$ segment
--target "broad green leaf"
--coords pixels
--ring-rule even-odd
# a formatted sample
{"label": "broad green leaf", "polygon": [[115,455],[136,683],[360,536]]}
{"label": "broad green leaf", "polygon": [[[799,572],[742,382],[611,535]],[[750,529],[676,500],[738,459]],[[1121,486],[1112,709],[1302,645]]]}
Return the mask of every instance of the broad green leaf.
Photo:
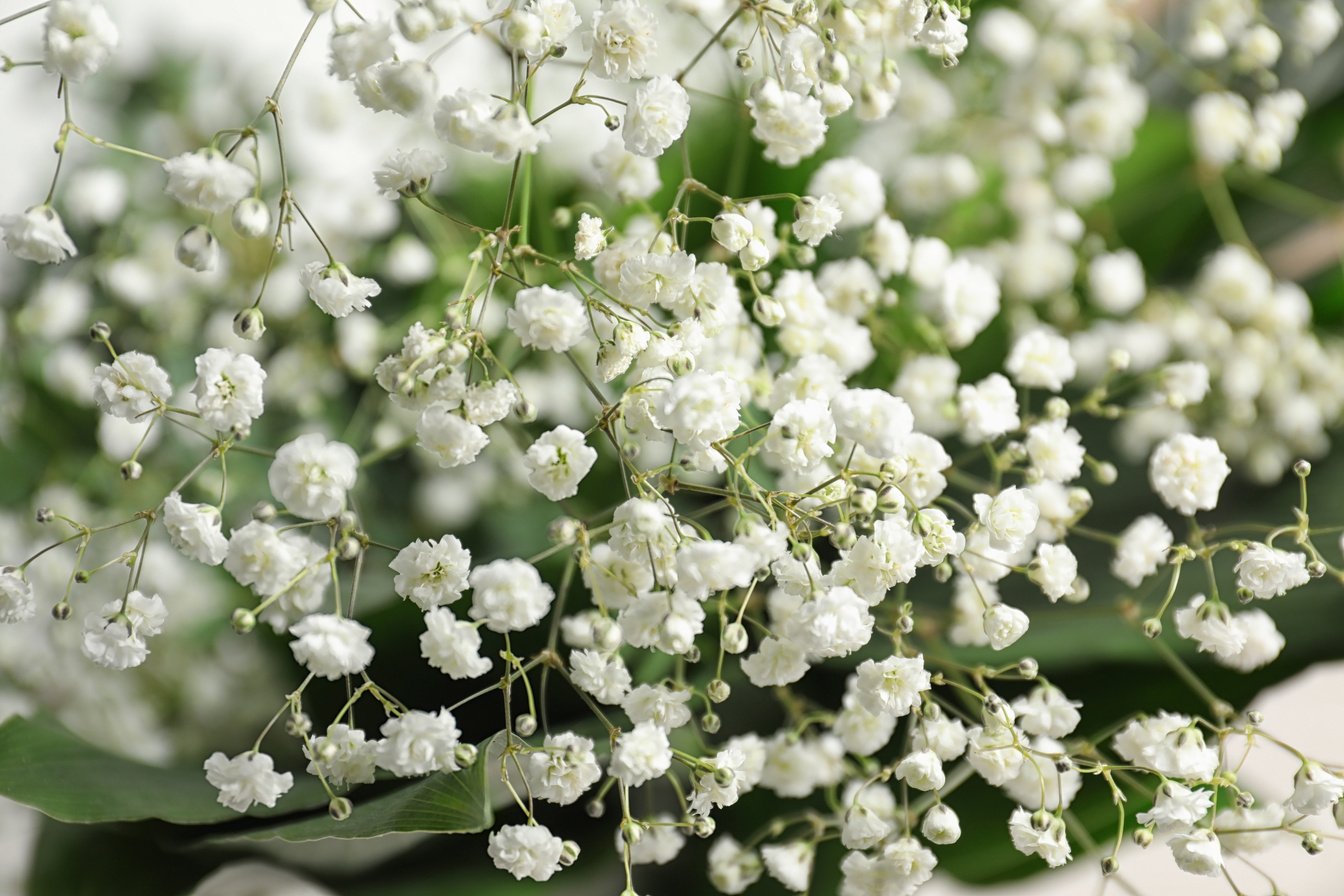
{"label": "broad green leaf", "polygon": [[345,821],[335,821],[324,811],[310,817],[210,837],[206,842],[212,844],[243,840],[279,840],[299,842],[329,838],[360,839],[398,833],[473,833],[487,829],[493,822],[493,810],[487,775],[489,767],[496,767],[489,760],[492,740],[479,745],[479,760],[469,768],[453,773],[441,772],[369,799],[361,800],[359,790],[352,793],[354,812]]}
{"label": "broad green leaf", "polygon": [[[77,823],[125,822],[155,819],[182,825],[200,825],[239,821],[241,815],[217,803],[217,794],[200,768],[160,768],[120,757],[84,741],[49,719],[12,717],[0,726],[0,795],[29,806],[56,820]],[[294,789],[272,809],[257,807],[251,814],[259,816],[280,815],[325,802],[316,781],[298,780]]]}

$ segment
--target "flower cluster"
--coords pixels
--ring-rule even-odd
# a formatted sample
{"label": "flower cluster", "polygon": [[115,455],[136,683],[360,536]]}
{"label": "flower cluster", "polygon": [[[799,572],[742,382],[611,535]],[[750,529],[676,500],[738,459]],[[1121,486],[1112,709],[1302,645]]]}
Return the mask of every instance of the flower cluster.
{"label": "flower cluster", "polygon": [[[105,522],[69,493],[37,522],[70,530],[0,573],[0,622],[26,623],[46,599],[60,620],[87,603],[79,649],[97,666],[120,671],[158,658],[178,596],[141,582],[158,528],[190,572],[175,589],[212,574],[228,591],[192,612],[256,640],[288,637],[295,679],[278,708],[338,822],[362,809],[360,789],[378,776],[451,775],[485,762],[516,817],[487,834],[488,857],[512,877],[546,882],[581,857],[552,804],[616,815],[611,833],[632,896],[634,866],[672,862],[694,838],[708,838],[707,879],[735,895],[767,875],[792,892],[809,892],[820,843],[839,839],[844,896],[916,892],[967,825],[994,824],[1017,851],[1058,867],[1092,844],[1068,810],[1088,788],[1122,806],[1101,869],[1112,874],[1127,826],[1144,846],[1162,837],[1182,871],[1216,877],[1262,833],[1321,845],[1302,823],[1339,803],[1344,775],[1276,739],[1258,717],[1215,697],[1186,662],[1196,656],[1244,673],[1272,664],[1288,646],[1271,609],[1317,578],[1344,579],[1307,502],[1312,464],[1344,417],[1344,344],[1312,330],[1310,298],[1252,247],[1226,190],[1280,168],[1308,108],[1304,94],[1279,84],[1284,50],[1309,61],[1341,28],[1330,2],[1307,0],[1290,23],[1271,23],[1252,2],[1196,2],[1183,11],[1177,48],[1122,3],[1043,0],[976,13],[954,0],[898,0],[885,4],[604,2],[583,12],[568,0],[385,3],[369,16],[312,0],[297,54],[326,34],[330,73],[350,101],[413,132],[360,180],[381,211],[334,213],[284,149],[294,126],[280,114],[292,60],[254,117],[166,158],[94,137],[67,114],[57,146],[63,164],[72,138],[142,158],[188,225],[170,252],[179,269],[257,291],[195,330],[189,358],[128,328],[92,325],[97,365],[53,353],[48,378],[97,409],[99,438],[127,481],[155,487],[169,447],[193,458],[129,518]],[[1099,213],[1150,115],[1137,33],[1194,82],[1187,133],[1223,244],[1161,286]],[[1090,600],[1123,638],[1146,639],[1207,706],[1202,716],[1137,705],[1122,718],[1094,718],[1029,654]],[[95,0],[46,3],[42,62],[68,96],[115,58],[119,32]],[[388,652],[365,612],[381,591],[414,629],[426,674],[459,700],[419,709],[401,701],[379,667]],[[786,188],[752,193],[740,173],[704,169],[690,145],[723,99]],[[80,254],[53,203],[79,208],[59,166],[46,200],[0,221],[5,243],[17,258],[54,265]],[[268,723],[249,750],[203,763],[224,807],[275,806],[295,782],[263,748]],[[592,199],[543,209],[537,174],[573,135],[600,121],[606,130],[585,158],[600,187]],[[1237,781],[1236,738],[1278,744],[1301,761],[1289,800],[1261,806]],[[1301,489],[1287,521],[1239,527],[1211,517],[1245,481],[1287,477]],[[21,328],[60,341],[82,327],[91,299],[47,280],[26,301]],[[544,519],[549,546],[523,557],[535,533],[512,532],[505,549],[473,536],[474,508],[528,502],[517,527]],[[499,218],[470,220],[444,170],[503,173]],[[755,790],[798,804],[753,833],[740,829],[734,807]],[[959,817],[953,792],[974,775],[1003,795],[998,817]],[[439,55],[463,39],[488,43],[496,70],[446,73]],[[126,258],[100,268],[100,288],[117,295],[152,280]],[[504,729],[476,730],[462,706],[502,697]],[[376,230],[394,206],[435,242]],[[744,731],[734,720],[751,703],[773,708],[768,728]],[[346,688],[336,715],[310,717],[329,681]],[[64,545],[76,552],[68,579],[41,571]],[[551,687],[587,715],[553,717]]]}

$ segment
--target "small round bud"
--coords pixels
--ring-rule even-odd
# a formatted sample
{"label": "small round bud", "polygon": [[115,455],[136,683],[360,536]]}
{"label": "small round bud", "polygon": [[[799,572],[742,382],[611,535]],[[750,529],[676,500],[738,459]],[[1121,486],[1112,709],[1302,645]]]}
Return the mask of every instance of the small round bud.
{"label": "small round bud", "polygon": [[604,120],[604,126],[611,131],[615,131],[620,128],[620,118],[614,114],[608,114]]}
{"label": "small round bud", "polygon": [[621,646],[623,639],[622,632],[618,623],[611,618],[601,617],[594,621],[592,628],[594,641],[602,650],[613,651]]}
{"label": "small round bud", "polygon": [[1143,620],[1142,628],[1144,636],[1150,639],[1156,639],[1162,634],[1163,628],[1161,621],[1154,617]]}
{"label": "small round bud", "polygon": [[264,316],[259,307],[249,307],[238,312],[233,319],[233,331],[237,337],[250,341],[260,340],[266,329]]}
{"label": "small round bud", "polygon": [[782,303],[768,295],[761,294],[754,299],[752,307],[752,315],[758,323],[766,327],[775,327],[784,322],[787,313]]}
{"label": "small round bud", "polygon": [[914,628],[914,617],[909,613],[901,613],[897,618],[895,624],[896,629],[903,634],[910,634]]}
{"label": "small round bud", "polygon": [[90,328],[89,334],[92,341],[104,341],[109,340],[112,332],[110,327],[106,322],[98,321],[93,324]]}
{"label": "small round bud", "polygon": [[1303,834],[1301,843],[1304,850],[1310,855],[1317,855],[1324,851],[1324,843],[1320,835],[1315,832],[1308,832]]}
{"label": "small round bud", "polygon": [[399,31],[409,42],[418,43],[427,39],[435,33],[438,23],[438,16],[427,6],[420,3],[408,3],[401,6],[396,13],[396,23]]}
{"label": "small round bud", "polygon": [[680,377],[688,374],[694,370],[696,365],[695,358],[688,352],[682,351],[674,354],[668,359],[667,364],[668,368],[674,376]]}
{"label": "small round bud", "polygon": [[128,460],[120,465],[120,473],[123,479],[127,481],[135,481],[140,479],[143,473],[143,467],[138,461],[132,460]]}
{"label": "small round bud", "polygon": [[682,656],[685,661],[692,664],[697,663],[701,660],[701,652],[699,646],[692,643],[686,650],[682,652]]}
{"label": "small round bud", "polygon": [[286,732],[291,736],[298,737],[302,737],[310,733],[312,729],[312,719],[305,713],[301,712],[290,716],[286,723]]}
{"label": "small round bud", "polygon": [[478,751],[475,745],[467,743],[459,743],[454,751],[454,757],[457,764],[460,768],[467,768],[473,765],[477,761]]}
{"label": "small round bud", "polygon": [[63,600],[53,606],[51,612],[52,617],[58,621],[66,621],[71,617],[72,613],[71,605],[67,601]]}
{"label": "small round bud", "polygon": [[628,845],[633,846],[639,843],[642,839],[644,831],[643,826],[637,821],[633,819],[627,818],[621,822],[620,829],[622,840]]}
{"label": "small round bud", "polygon": [[1298,459],[1293,465],[1293,470],[1296,475],[1303,478],[1309,476],[1312,470],[1312,466],[1310,462],[1304,459]]}
{"label": "small round bud", "polygon": [[321,761],[327,763],[331,763],[339,754],[339,749],[337,745],[329,740],[325,740],[318,749],[318,756]]}
{"label": "small round bud", "polygon": [[175,257],[177,261],[192,270],[199,272],[210,271],[216,266],[219,254],[219,248],[217,240],[208,228],[202,225],[195,225],[186,230],[179,239],[175,247]]}
{"label": "small round bud", "polygon": [[743,72],[750,71],[754,65],[754,60],[751,54],[745,49],[739,49],[736,54],[735,59],[735,64],[738,69]]}
{"label": "small round bud", "polygon": [[605,804],[601,799],[595,798],[585,803],[585,810],[588,816],[592,818],[601,818],[605,813]]}
{"label": "small round bud", "polygon": [[351,800],[345,797],[334,797],[329,803],[328,809],[330,817],[334,820],[339,822],[348,819],[352,813],[353,807]]}
{"label": "small round bud", "polygon": [[1152,844],[1154,837],[1152,831],[1148,828],[1137,828],[1133,834],[1133,840],[1135,844],[1142,848],[1146,848]]}
{"label": "small round bud", "polygon": [[1115,856],[1107,856],[1102,859],[1101,864],[1102,874],[1108,876],[1114,874],[1119,870],[1119,863]]}
{"label": "small round bud", "polygon": [[251,515],[254,520],[261,522],[267,522],[275,518],[278,512],[273,503],[262,501],[253,506]]}
{"label": "small round bud", "polygon": [[710,682],[707,687],[706,692],[710,700],[715,703],[721,703],[727,700],[731,693],[731,687],[726,681],[716,678]]}
{"label": "small round bud", "polygon": [[627,442],[621,445],[621,453],[628,461],[636,461],[640,456],[641,452],[641,448],[639,444],[634,442]]}
{"label": "small round bud", "polygon": [[535,421],[537,414],[536,404],[525,398],[520,398],[514,405],[512,410],[515,416],[523,423],[529,423]]}
{"label": "small round bud", "polygon": [[719,767],[714,770],[713,778],[716,784],[721,787],[727,788],[733,783],[735,776],[732,770],[727,768]]}
{"label": "small round bud", "polygon": [[351,536],[346,536],[341,538],[337,545],[338,556],[342,560],[348,561],[353,560],[359,556],[363,549],[363,546],[359,540]]}
{"label": "small round bud", "polygon": [[87,584],[91,578],[91,573],[87,570],[76,570],[72,577],[74,582],[78,584]]}
{"label": "small round bud", "polygon": [[1110,485],[1116,483],[1118,476],[1118,471],[1114,464],[1107,462],[1101,462],[1096,465],[1094,469],[1094,476],[1097,482],[1102,485]]}
{"label": "small round bud", "polygon": [[898,513],[903,507],[905,502],[900,490],[890,485],[882,487],[878,492],[876,509],[883,514],[891,514]]}
{"label": "small round bud", "polygon": [[1018,670],[1020,675],[1024,678],[1030,680],[1035,679],[1039,673],[1039,664],[1035,659],[1028,657],[1020,660],[1018,664]]}
{"label": "small round bud", "polygon": [[235,609],[231,617],[231,625],[235,632],[242,634],[247,634],[254,630],[257,621],[254,613],[249,610],[242,608]]}
{"label": "small round bud", "polygon": [[1132,362],[1132,358],[1129,352],[1123,349],[1118,348],[1113,350],[1108,354],[1107,361],[1108,365],[1113,372],[1123,372],[1129,369]]}
{"label": "small round bud", "polygon": [[798,265],[805,267],[811,266],[816,260],[816,251],[813,247],[806,245],[799,245],[794,247],[793,252],[794,259]]}
{"label": "small round bud", "polygon": [[269,210],[264,201],[256,197],[246,197],[235,204],[231,217],[231,224],[236,233],[245,238],[258,238],[267,233],[270,227],[271,219]]}
{"label": "small round bud", "polygon": [[745,627],[741,623],[733,622],[724,627],[722,637],[722,647],[728,653],[736,655],[745,651],[749,641]]}
{"label": "small round bud", "polygon": [[563,841],[560,859],[560,864],[565,867],[573,865],[577,860],[580,854],[580,846],[572,839]]}
{"label": "small round bud", "polygon": [[1249,809],[1253,807],[1255,803],[1255,799],[1254,795],[1247,791],[1242,791],[1237,794],[1235,802],[1238,808],[1245,809]]}
{"label": "small round bud", "polygon": [[570,227],[573,222],[573,212],[569,207],[562,206],[555,209],[552,214],[551,219],[552,226],[558,228],[562,229]]}
{"label": "small round bud", "polygon": [[337,528],[343,532],[347,532],[356,528],[358,524],[358,517],[352,510],[343,510],[335,518]]}
{"label": "small round bud", "polygon": [[55,517],[54,513],[50,508],[42,507],[36,511],[35,519],[40,524],[44,524],[52,521]]}
{"label": "small round bud", "polygon": [[1252,710],[1247,713],[1247,720],[1250,725],[1258,727],[1264,724],[1264,716],[1262,712],[1257,710]]}
{"label": "small round bud", "polygon": [[1323,562],[1316,560],[1307,564],[1307,571],[1310,577],[1315,578],[1321,578],[1327,573],[1327,567]]}
{"label": "small round bud", "polygon": [[830,539],[831,543],[839,550],[847,550],[853,547],[857,541],[858,536],[853,526],[847,523],[837,523],[834,527]]}
{"label": "small round bud", "polygon": [[1071,759],[1065,755],[1055,760],[1054,764],[1056,771],[1062,774],[1066,773],[1072,770],[1074,766]]}
{"label": "small round bud", "polygon": [[877,508],[877,494],[874,490],[867,488],[856,488],[849,499],[851,509],[855,514],[866,515],[872,514]]}
{"label": "small round bud", "polygon": [[696,816],[692,822],[692,832],[699,838],[704,839],[712,836],[716,828],[716,824],[714,820],[707,816]]}
{"label": "small round bud", "polygon": [[709,734],[714,734],[718,732],[721,724],[721,720],[719,716],[711,711],[707,711],[700,719],[700,726],[703,731]]}
{"label": "small round bud", "polygon": [[530,736],[536,732],[537,728],[537,721],[534,715],[528,714],[521,714],[514,719],[514,730],[519,736],[526,737]]}
{"label": "small round bud", "polygon": [[1053,419],[1063,419],[1067,418],[1070,412],[1070,407],[1068,402],[1064,398],[1057,396],[1053,396],[1045,402],[1044,410],[1047,417]]}

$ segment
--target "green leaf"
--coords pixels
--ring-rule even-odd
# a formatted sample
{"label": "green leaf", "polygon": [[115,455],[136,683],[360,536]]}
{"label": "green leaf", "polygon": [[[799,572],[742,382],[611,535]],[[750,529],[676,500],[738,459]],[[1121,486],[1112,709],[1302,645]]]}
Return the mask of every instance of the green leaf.
{"label": "green leaf", "polygon": [[[31,807],[56,820],[77,823],[125,822],[155,819],[182,825],[203,825],[240,820],[239,814],[218,804],[216,790],[207,782],[203,771],[199,768],[160,768],[123,758],[83,741],[50,719],[13,717],[0,726],[0,795]],[[260,807],[252,814],[263,817],[290,813],[297,807],[307,808],[324,801],[316,781],[301,780],[273,810]]]}
{"label": "green leaf", "polygon": [[398,833],[475,833],[489,828],[493,822],[493,808],[487,780],[487,770],[491,765],[493,738],[479,745],[479,758],[471,767],[457,772],[440,772],[387,793],[361,801],[359,791],[353,793],[354,812],[345,821],[335,821],[325,812],[305,818],[209,837],[206,843],[215,844],[248,840],[279,840],[299,842],[329,838],[360,839]]}

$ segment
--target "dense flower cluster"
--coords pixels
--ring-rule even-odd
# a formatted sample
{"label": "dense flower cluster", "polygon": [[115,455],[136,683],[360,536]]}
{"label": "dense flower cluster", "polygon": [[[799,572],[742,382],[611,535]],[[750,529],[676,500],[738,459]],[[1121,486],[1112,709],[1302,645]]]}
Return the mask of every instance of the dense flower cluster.
{"label": "dense flower cluster", "polygon": [[[605,2],[582,10],[568,0],[385,3],[369,16],[312,0],[309,35],[327,33],[330,73],[363,108],[405,120],[431,145],[401,145],[367,178],[367,189],[465,240],[462,257],[441,258],[421,243],[385,246],[394,287],[445,275],[453,288],[434,307],[376,317],[394,291],[361,271],[360,238],[328,241],[319,198],[284,157],[283,75],[255,120],[161,161],[161,189],[194,221],[171,253],[194,276],[220,271],[244,242],[270,239],[256,297],[192,348],[194,377],[98,323],[91,335],[105,357],[78,384],[135,482],[164,432],[195,434],[204,458],[129,520],[96,524],[68,493],[38,520],[70,531],[0,575],[0,622],[25,623],[46,600],[63,619],[80,603],[82,655],[107,670],[142,665],[178,610],[171,589],[140,584],[158,526],[181,558],[231,576],[231,596],[196,612],[247,634],[265,621],[306,676],[280,706],[338,820],[360,810],[359,787],[383,772],[408,779],[488,763],[522,817],[488,833],[488,856],[514,878],[547,881],[581,857],[542,802],[615,813],[615,844],[633,895],[632,866],[671,862],[693,837],[708,838],[708,880],[733,895],[768,875],[793,892],[809,892],[819,843],[839,838],[844,896],[916,892],[967,825],[994,823],[1018,851],[1059,867],[1085,848],[1067,811],[1086,786],[1138,804],[1137,840],[1163,839],[1182,871],[1220,877],[1254,831],[1313,842],[1301,822],[1338,804],[1344,776],[1304,755],[1287,803],[1256,808],[1226,741],[1260,736],[1260,720],[1212,698],[1204,717],[1137,705],[1124,719],[1093,719],[1016,646],[1042,619],[1070,613],[1105,578],[1125,587],[1115,626],[1143,633],[1189,676],[1171,641],[1244,673],[1274,662],[1287,644],[1266,606],[1341,568],[1327,560],[1306,498],[1311,467],[1344,415],[1344,346],[1312,331],[1310,300],[1235,233],[1185,281],[1159,286],[1096,215],[1149,112],[1134,36],[1164,39],[1123,3],[1040,0],[977,12],[954,0],[896,0],[885,4]],[[1327,0],[1300,2],[1292,22],[1269,22],[1251,2],[1199,0],[1181,11],[1180,69],[1200,86],[1189,104],[1189,140],[1210,183],[1277,170],[1307,110],[1304,95],[1277,82],[1283,53],[1310,60],[1334,39],[1341,17]],[[460,524],[387,545],[371,504],[404,515],[405,499],[369,491],[370,470],[390,458],[414,458],[431,502],[470,504],[515,483],[548,512],[550,547],[532,556],[481,556]],[[424,672],[472,700],[505,698],[505,733],[459,728],[459,706],[407,707],[385,685],[357,595],[381,571],[417,622]],[[821,155],[803,191],[740,196],[692,166],[688,143],[722,98],[741,111],[758,154],[785,170]],[[95,0],[46,3],[42,62],[68,93],[113,62],[119,32]],[[592,161],[602,193],[544,220],[533,207],[532,172],[564,139],[566,123],[610,129]],[[295,782],[262,748],[269,724],[249,751],[206,759],[204,772],[227,808],[274,807]],[[44,202],[0,219],[5,243],[17,258],[55,265],[81,253],[52,203],[82,201],[59,175]],[[1300,480],[1302,497],[1289,522],[1230,532],[1205,520],[1240,477]],[[471,154],[510,173],[500,220],[463,221],[437,176]],[[440,53],[465,37],[490,42],[508,85],[433,65]],[[758,788],[801,805],[750,837],[733,827],[733,806]],[[973,774],[1004,795],[999,819],[961,818],[948,796]],[[354,413],[324,414],[324,372],[336,363],[369,385]],[[266,493],[240,518],[230,462],[247,454],[264,461]],[[552,678],[590,709],[593,718],[558,724],[538,704]],[[773,731],[736,730],[733,704],[775,699],[782,722]],[[1119,489],[1148,500],[1118,533],[1090,526]],[[304,692],[343,680],[350,698],[333,719],[309,719]],[[987,208],[991,232],[954,238],[938,222],[969,202]],[[981,371],[962,354],[993,329],[1007,340],[995,370]],[[72,588],[127,566],[126,585],[101,603]],[[316,331],[288,346],[268,344],[267,315]],[[48,549],[71,543],[77,552],[68,582],[42,570]],[[131,523],[140,535],[100,564],[85,555]],[[33,295],[79,321],[89,298]],[[78,136],[104,146],[67,117],[57,151]],[[111,266],[101,275],[115,292],[137,276]],[[858,140],[822,153],[841,122]],[[1085,541],[1104,545],[1110,565],[1086,562]],[[1219,591],[1220,573],[1234,577],[1241,610]],[[664,175],[681,167],[672,199],[658,203]],[[703,26],[692,41],[668,24],[684,18]],[[275,166],[257,122],[274,125]],[[1113,873],[1126,814],[1102,870]]]}

